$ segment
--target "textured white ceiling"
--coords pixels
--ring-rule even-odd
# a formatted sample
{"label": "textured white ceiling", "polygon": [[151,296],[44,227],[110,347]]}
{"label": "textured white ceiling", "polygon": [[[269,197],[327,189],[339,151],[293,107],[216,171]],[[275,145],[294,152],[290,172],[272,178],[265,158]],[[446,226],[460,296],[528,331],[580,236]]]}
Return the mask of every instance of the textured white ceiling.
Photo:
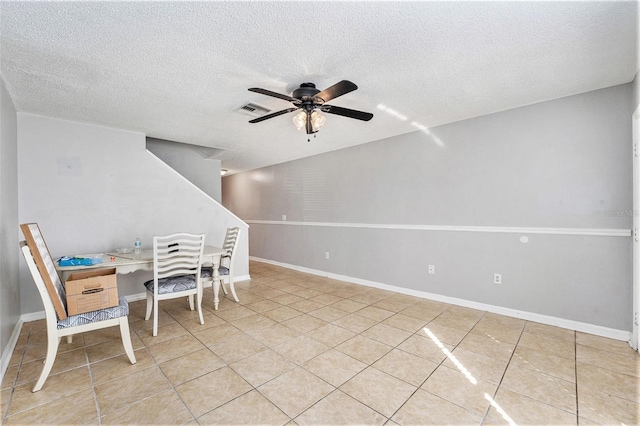
{"label": "textured white ceiling", "polygon": [[[638,2],[531,2],[505,2],[0,2],[0,69],[16,107],[20,111],[144,132],[149,136],[225,150],[216,156],[232,173],[415,131],[417,126],[428,127],[632,81],[637,70]],[[306,135],[296,130],[289,114],[251,125],[248,117],[235,111],[249,100],[276,111],[291,106],[288,102],[247,91],[254,86],[289,94],[303,82],[314,82],[321,90],[343,79],[354,81],[360,88],[329,103],[370,112],[376,116],[368,123],[328,114],[326,125],[309,144]],[[396,112],[382,111],[380,104]]]}

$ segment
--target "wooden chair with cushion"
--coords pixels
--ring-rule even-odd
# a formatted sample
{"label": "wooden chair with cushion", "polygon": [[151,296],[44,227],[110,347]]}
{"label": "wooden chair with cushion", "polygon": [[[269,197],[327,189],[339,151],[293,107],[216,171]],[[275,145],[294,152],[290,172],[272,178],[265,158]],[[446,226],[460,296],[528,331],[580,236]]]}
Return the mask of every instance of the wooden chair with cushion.
{"label": "wooden chair with cushion", "polygon": [[[222,281],[227,281],[232,294],[235,301],[239,303],[239,299],[236,293],[234,285],[234,267],[235,253],[239,239],[240,229],[237,227],[227,229],[222,248],[227,252],[221,256],[220,263],[218,270],[220,278],[220,282],[213,282],[214,296],[214,301],[218,299],[219,288]],[[202,267],[202,278],[208,281],[213,281],[213,267]],[[225,294],[229,294],[228,293],[222,284],[222,288]],[[218,307],[216,302],[215,309],[219,308]]]}
{"label": "wooden chair with cushion", "polygon": [[144,283],[147,290],[147,306],[145,320],[148,320],[153,311],[153,336],[157,336],[158,330],[158,301],[188,296],[192,311],[193,309],[193,296],[197,296],[197,307],[200,323],[204,324],[202,309],[202,293],[201,266],[205,235],[203,234],[178,233],[165,236],[154,236],[153,241],[153,279]]}
{"label": "wooden chair with cushion", "polygon": [[119,326],[123,345],[130,362],[135,365],[136,361],[129,332],[128,316],[129,310],[127,300],[123,297],[119,297],[119,304],[114,307],[68,316],[66,308],[66,297],[65,288],[58,275],[53,260],[36,223],[20,225],[26,241],[20,242],[21,250],[44,304],[47,332],[47,353],[42,371],[32,391],[37,392],[42,388],[53,366],[61,339],[66,336],[69,343],[72,335],[114,326]]}

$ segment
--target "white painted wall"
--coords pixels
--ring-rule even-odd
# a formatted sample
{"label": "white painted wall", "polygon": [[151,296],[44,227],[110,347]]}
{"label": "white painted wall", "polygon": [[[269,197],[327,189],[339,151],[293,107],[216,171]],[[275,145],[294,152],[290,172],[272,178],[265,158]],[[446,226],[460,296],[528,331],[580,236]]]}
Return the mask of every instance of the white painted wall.
{"label": "white painted wall", "polygon": [[0,352],[3,361],[0,369],[2,374],[11,354],[5,354],[12,332],[17,324],[20,315],[19,302],[18,258],[19,251],[18,244],[18,188],[17,147],[17,115],[12,99],[6,88],[4,81],[0,75],[0,237]]}
{"label": "white painted wall", "polygon": [[[52,256],[98,252],[132,245],[136,237],[141,237],[144,246],[150,247],[153,235],[161,235],[179,231],[205,233],[207,243],[221,245],[227,227],[240,225],[242,232],[236,264],[238,275],[248,275],[248,250],[247,225],[231,214],[226,209],[145,149],[145,134],[27,114],[18,113],[19,223],[38,222]],[[21,314],[42,311],[41,302],[23,260],[20,264]],[[142,282],[150,277],[149,273],[140,272],[118,277],[120,295],[143,294]]]}
{"label": "white painted wall", "polygon": [[[633,82],[632,81],[633,93],[633,100],[632,102],[634,106],[636,106],[640,104],[640,83],[639,79],[640,73],[636,73],[636,75]],[[640,47],[640,42],[639,45]]]}

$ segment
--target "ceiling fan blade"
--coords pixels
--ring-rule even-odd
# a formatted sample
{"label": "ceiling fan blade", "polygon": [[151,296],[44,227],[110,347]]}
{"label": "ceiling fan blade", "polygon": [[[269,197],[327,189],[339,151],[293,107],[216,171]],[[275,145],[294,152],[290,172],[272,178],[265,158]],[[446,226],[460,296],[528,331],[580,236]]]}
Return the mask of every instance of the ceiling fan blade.
{"label": "ceiling fan blade", "polygon": [[258,88],[250,88],[247,90],[257,93],[265,95],[274,97],[288,101],[296,103],[296,104],[300,102],[301,101],[297,99],[290,96],[278,93],[264,89]]}
{"label": "ceiling fan blade", "polygon": [[359,88],[355,84],[347,80],[343,80],[330,87],[316,94],[313,98],[321,98],[324,102],[328,102],[333,99],[353,91]]}
{"label": "ceiling fan blade", "polygon": [[300,109],[296,107],[294,108],[290,108],[276,112],[269,114],[263,116],[249,121],[249,123],[256,123],[281,115]]}
{"label": "ceiling fan blade", "polygon": [[320,108],[323,112],[360,120],[364,121],[368,121],[373,118],[373,114],[361,111],[340,107],[329,105],[324,105]]}

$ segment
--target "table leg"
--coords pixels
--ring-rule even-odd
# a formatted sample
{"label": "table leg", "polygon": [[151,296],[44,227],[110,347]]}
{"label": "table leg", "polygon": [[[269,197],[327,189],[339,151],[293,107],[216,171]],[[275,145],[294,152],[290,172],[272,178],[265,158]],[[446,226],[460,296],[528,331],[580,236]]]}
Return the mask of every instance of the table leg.
{"label": "table leg", "polygon": [[220,257],[219,256],[213,264],[212,284],[213,288],[214,296],[214,310],[218,310],[219,300],[219,292],[221,284],[219,272]]}
{"label": "table leg", "polygon": [[219,300],[220,281],[215,279],[212,283],[213,287],[214,297],[214,310],[218,310]]}

